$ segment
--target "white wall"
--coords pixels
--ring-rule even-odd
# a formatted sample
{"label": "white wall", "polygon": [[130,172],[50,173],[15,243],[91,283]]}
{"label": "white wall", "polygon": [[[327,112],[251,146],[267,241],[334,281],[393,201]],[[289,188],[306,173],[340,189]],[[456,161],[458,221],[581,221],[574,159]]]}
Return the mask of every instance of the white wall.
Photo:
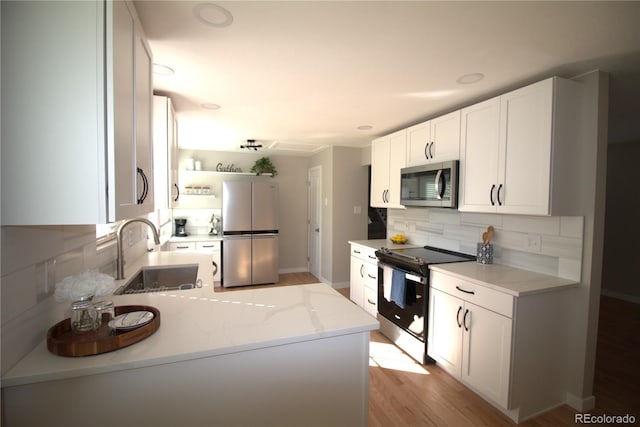
{"label": "white wall", "polygon": [[[350,257],[348,241],[366,239],[368,215],[367,189],[368,170],[362,163],[363,149],[348,147],[331,147],[311,157],[311,166],[322,166],[322,217],[323,231],[321,235],[322,254],[321,279],[336,288],[348,287],[350,275]],[[359,206],[361,213],[355,213]]]}
{"label": "white wall", "polygon": [[348,287],[350,278],[350,251],[349,240],[362,240],[367,238],[368,212],[368,167],[362,165],[362,148],[334,147],[333,152],[333,231],[333,242],[332,251],[333,263],[332,282],[335,287]]}
{"label": "white wall", "polygon": [[[187,157],[201,160],[203,171],[214,171],[219,163],[225,166],[232,165],[248,173],[256,160],[265,156],[269,157],[279,173],[274,178],[262,177],[258,179],[271,179],[279,184],[279,212],[280,272],[308,271],[307,255],[308,251],[307,222],[308,215],[307,208],[308,179],[307,174],[310,163],[310,157],[272,154],[265,150],[256,152],[245,153],[193,150],[179,150],[180,187],[193,183],[210,185],[216,197],[205,204],[200,203],[196,206],[189,205],[194,198],[181,197],[180,207],[190,210],[190,215],[194,214],[190,207],[199,207],[208,212],[219,212],[222,207],[221,190],[223,180],[232,179],[256,179],[250,176],[208,173],[185,172]],[[181,216],[182,212],[174,209],[174,216]],[[207,227],[201,227],[202,231]]]}

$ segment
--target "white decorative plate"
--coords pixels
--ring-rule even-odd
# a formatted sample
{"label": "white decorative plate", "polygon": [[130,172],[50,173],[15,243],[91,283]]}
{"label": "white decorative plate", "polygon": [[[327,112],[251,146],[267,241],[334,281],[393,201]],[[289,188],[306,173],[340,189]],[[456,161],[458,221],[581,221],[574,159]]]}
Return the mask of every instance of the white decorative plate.
{"label": "white decorative plate", "polygon": [[115,329],[133,329],[144,325],[150,322],[154,318],[154,314],[149,311],[133,311],[135,312],[130,312],[119,315],[109,322],[109,327]]}

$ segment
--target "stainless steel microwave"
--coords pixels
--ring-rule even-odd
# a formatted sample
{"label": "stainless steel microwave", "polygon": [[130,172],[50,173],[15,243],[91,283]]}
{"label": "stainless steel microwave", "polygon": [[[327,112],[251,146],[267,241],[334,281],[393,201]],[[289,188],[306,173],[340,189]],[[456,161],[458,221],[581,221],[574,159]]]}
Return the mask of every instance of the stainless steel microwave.
{"label": "stainless steel microwave", "polygon": [[401,169],[401,204],[405,206],[412,206],[457,208],[458,196],[458,172],[459,160],[429,164]]}

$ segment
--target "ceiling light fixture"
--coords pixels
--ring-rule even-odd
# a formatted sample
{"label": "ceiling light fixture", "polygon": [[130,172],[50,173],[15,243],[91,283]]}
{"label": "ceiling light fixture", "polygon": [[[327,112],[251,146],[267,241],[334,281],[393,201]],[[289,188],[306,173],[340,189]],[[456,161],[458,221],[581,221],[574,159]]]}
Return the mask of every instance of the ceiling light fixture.
{"label": "ceiling light fixture", "polygon": [[202,23],[206,25],[218,28],[222,28],[230,26],[233,22],[234,19],[231,13],[226,9],[216,4],[210,3],[200,3],[193,7],[194,16]]}
{"label": "ceiling light fixture", "polygon": [[204,103],[200,105],[201,107],[201,108],[209,110],[217,110],[221,108],[220,105],[212,103]]}
{"label": "ceiling light fixture", "polygon": [[483,73],[469,73],[471,74],[466,74],[459,77],[456,81],[459,84],[473,84],[478,82],[482,80],[485,76]]}
{"label": "ceiling light fixture", "polygon": [[174,75],[175,71],[171,68],[167,66],[155,63],[153,63],[153,73],[157,75],[162,75],[167,76]]}
{"label": "ceiling light fixture", "polygon": [[257,148],[262,148],[262,145],[260,144],[256,144],[256,140],[252,139],[248,139],[247,142],[247,144],[240,145],[240,147],[241,149],[245,149],[257,151],[259,149]]}

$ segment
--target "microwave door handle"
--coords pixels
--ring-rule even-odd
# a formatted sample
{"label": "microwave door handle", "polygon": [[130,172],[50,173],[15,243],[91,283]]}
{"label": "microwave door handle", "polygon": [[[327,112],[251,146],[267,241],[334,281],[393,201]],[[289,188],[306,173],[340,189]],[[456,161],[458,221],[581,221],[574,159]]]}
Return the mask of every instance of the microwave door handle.
{"label": "microwave door handle", "polygon": [[442,169],[439,169],[437,173],[435,179],[435,190],[437,199],[442,199],[442,197],[440,187],[440,182],[442,173]]}

